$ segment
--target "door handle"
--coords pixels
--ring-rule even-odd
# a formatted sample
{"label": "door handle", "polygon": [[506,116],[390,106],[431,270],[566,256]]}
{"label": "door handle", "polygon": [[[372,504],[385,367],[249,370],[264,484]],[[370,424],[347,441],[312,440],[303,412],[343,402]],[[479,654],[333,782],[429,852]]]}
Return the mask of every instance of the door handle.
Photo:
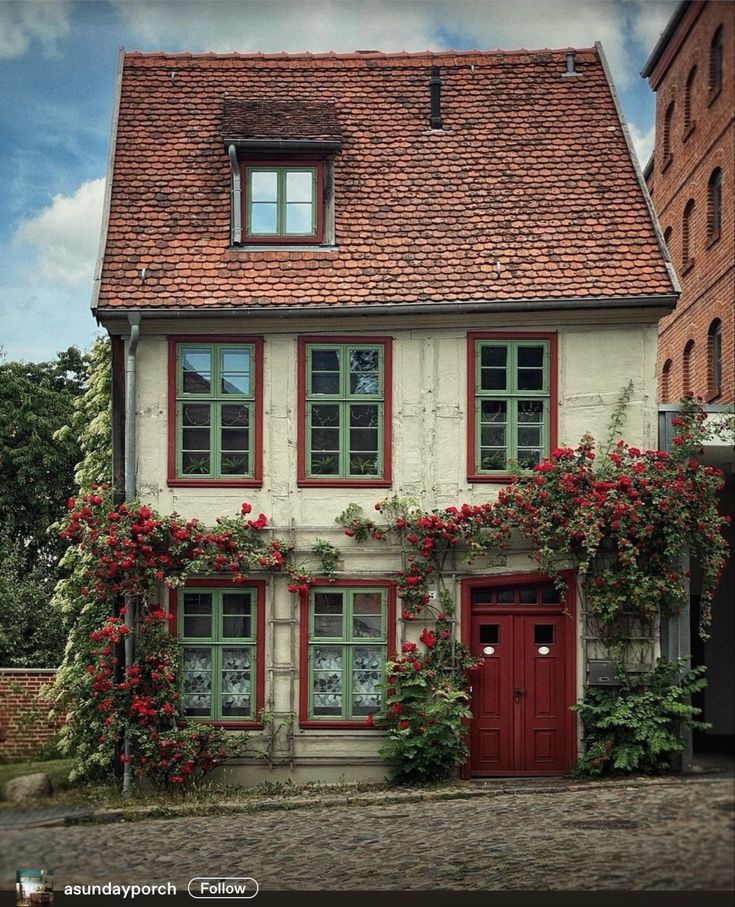
{"label": "door handle", "polygon": [[526,691],[522,689],[518,688],[514,688],[514,702],[518,704],[521,700],[521,695],[523,695]]}

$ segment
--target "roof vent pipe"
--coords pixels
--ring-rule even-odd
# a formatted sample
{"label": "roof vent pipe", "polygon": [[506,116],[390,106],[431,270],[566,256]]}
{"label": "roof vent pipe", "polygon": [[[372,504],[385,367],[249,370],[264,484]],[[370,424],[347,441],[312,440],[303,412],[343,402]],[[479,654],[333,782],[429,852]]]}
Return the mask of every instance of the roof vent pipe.
{"label": "roof vent pipe", "polygon": [[583,74],[576,70],[575,61],[575,51],[566,52],[566,71],[562,75],[565,77],[581,76]]}
{"label": "roof vent pipe", "polygon": [[431,108],[430,125],[432,129],[442,129],[441,106],[441,80],[438,67],[433,66],[431,70],[430,88]]}

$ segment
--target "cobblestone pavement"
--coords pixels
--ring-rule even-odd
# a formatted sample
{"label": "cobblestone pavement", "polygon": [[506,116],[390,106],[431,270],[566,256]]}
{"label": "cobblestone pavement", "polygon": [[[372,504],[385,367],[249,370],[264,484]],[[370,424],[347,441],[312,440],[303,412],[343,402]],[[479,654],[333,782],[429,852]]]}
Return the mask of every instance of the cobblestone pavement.
{"label": "cobblestone pavement", "polygon": [[709,778],[607,787],[537,791],[532,788],[472,799],[337,807],[101,825],[7,830],[0,831],[0,887],[9,887],[17,866],[53,866],[57,890],[67,883],[161,883],[173,881],[183,890],[193,876],[252,876],[266,889],[355,890],[453,889],[460,890],[728,889],[733,887],[733,779]]}

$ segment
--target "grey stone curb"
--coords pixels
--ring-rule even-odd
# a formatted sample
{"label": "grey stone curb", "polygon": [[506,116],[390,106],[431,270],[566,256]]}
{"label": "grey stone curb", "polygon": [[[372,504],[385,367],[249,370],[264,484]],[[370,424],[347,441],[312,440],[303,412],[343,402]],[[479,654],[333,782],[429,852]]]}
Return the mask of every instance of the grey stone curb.
{"label": "grey stone curb", "polygon": [[[523,786],[505,784],[501,782],[490,782],[485,786],[474,788],[454,788],[433,791],[383,792],[348,795],[326,795],[317,797],[267,798],[248,801],[220,801],[200,806],[181,804],[102,809],[91,812],[91,822],[103,824],[121,821],[136,821],[152,818],[202,817],[207,815],[249,813],[346,806],[362,807],[375,805],[429,801],[460,800],[515,795],[542,795],[586,791],[592,793],[604,790],[618,789],[631,790],[643,787],[670,786],[713,783],[726,776],[718,774],[709,776],[620,779],[613,781],[566,782],[550,785],[530,783]],[[54,824],[64,825],[63,820]]]}

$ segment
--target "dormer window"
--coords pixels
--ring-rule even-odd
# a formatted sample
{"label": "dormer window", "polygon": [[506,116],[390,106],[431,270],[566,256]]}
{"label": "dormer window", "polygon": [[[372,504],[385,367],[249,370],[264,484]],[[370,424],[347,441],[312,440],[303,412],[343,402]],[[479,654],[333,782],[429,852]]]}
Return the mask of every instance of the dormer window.
{"label": "dormer window", "polygon": [[232,174],[231,241],[234,247],[310,245],[333,248],[335,243],[334,186],[334,162],[342,147],[341,129],[334,104],[330,102],[234,99],[226,97],[223,109],[223,138]]}
{"label": "dormer window", "polygon": [[321,163],[279,163],[243,162],[243,219],[244,229],[243,242],[321,242],[323,185]]}

